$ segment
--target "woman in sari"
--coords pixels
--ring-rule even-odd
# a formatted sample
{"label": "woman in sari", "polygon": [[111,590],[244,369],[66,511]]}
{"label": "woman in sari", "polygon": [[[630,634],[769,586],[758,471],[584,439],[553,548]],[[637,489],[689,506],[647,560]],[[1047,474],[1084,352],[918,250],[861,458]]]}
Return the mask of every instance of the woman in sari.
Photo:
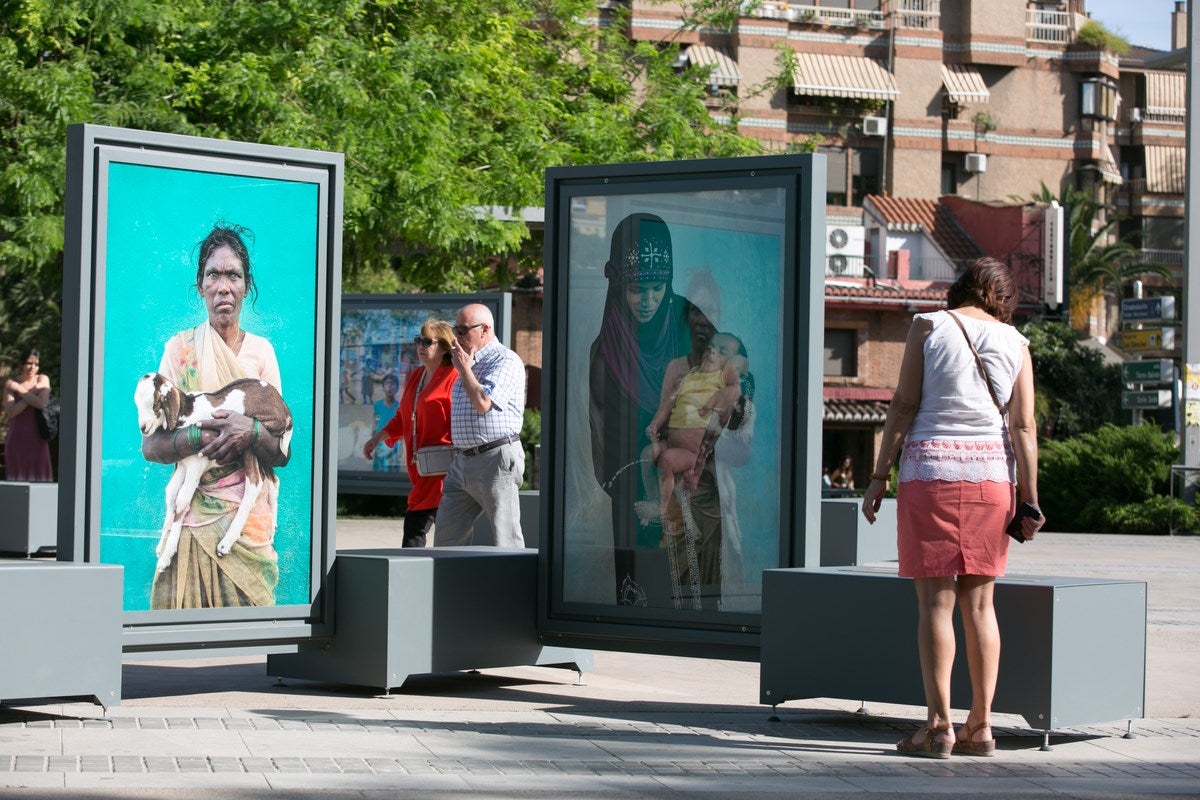
{"label": "woman in sari", "polygon": [[[151,592],[151,609],[199,608],[274,605],[279,560],[273,546],[277,512],[277,485],[267,480],[242,533],[229,555],[219,556],[215,550],[241,503],[245,485],[242,455],[249,448],[264,466],[281,467],[289,460],[268,430],[243,414],[221,410],[210,420],[197,423],[198,435],[164,430],[143,438],[142,452],[147,460],[170,465],[197,451],[221,464],[204,474],[185,517],[177,554],[166,570],[156,573]],[[237,226],[216,226],[201,243],[195,284],[207,308],[208,320],[195,327],[179,332],[166,343],[158,370],[185,391],[214,391],[239,378],[259,378],[282,392],[280,370],[271,342],[242,329],[240,317],[244,300],[255,290],[250,259],[243,237],[248,231]]]}

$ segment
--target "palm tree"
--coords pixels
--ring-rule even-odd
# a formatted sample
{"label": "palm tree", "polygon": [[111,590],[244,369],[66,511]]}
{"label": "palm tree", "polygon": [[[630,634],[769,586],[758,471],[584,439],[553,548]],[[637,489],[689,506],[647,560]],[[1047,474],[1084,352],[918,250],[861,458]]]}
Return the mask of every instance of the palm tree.
{"label": "palm tree", "polygon": [[1103,207],[1082,190],[1065,186],[1057,199],[1043,182],[1040,191],[1031,198],[1035,202],[1049,203],[1055,200],[1067,209],[1069,216],[1067,221],[1068,285],[1070,292],[1069,319],[1074,330],[1087,330],[1090,311],[1098,300],[1119,295],[1124,284],[1144,276],[1157,276],[1170,280],[1173,274],[1168,266],[1142,261],[1137,232],[1116,237],[1116,229],[1122,218],[1114,215],[1100,222]]}

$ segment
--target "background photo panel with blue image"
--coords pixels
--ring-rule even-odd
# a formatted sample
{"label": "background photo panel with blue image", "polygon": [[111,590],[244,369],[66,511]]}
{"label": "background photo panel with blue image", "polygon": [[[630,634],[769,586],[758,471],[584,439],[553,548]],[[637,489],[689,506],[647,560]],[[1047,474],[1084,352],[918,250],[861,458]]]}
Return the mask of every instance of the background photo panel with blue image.
{"label": "background photo panel with blue image", "polygon": [[[314,377],[323,373],[316,337],[321,185],[302,179],[123,162],[115,158],[102,164],[99,184],[106,192],[105,224],[96,231],[103,262],[104,335],[100,502],[100,560],[125,566],[125,610],[131,611],[260,606],[307,606],[314,601],[314,535],[320,532],[313,519],[314,421]],[[214,392],[237,378],[256,378],[279,390],[291,429],[270,431],[284,463],[249,481],[241,461],[208,469],[201,478],[191,501],[166,508],[166,490],[175,470],[171,463],[156,463],[143,452],[144,426],[153,398],[136,392],[140,377],[157,372],[185,392]],[[254,442],[270,427],[262,413],[245,408]],[[249,486],[261,487],[247,514],[238,513]],[[150,435],[185,437],[164,430],[164,417],[149,423]]]}
{"label": "background photo panel with blue image", "polygon": [[786,194],[781,188],[730,188],[666,193],[572,195],[569,204],[567,259],[567,359],[564,379],[566,427],[562,549],[562,604],[619,607],[618,612],[685,618],[713,612],[759,612],[762,569],[777,566],[779,554],[779,405]]}
{"label": "background photo panel with blue image", "polygon": [[469,303],[480,303],[492,310],[497,336],[507,347],[510,339],[511,295],[507,293],[463,294],[353,295],[343,296],[339,355],[337,459],[338,491],[344,494],[378,494],[407,495],[413,487],[407,469],[410,450],[401,438],[392,447],[380,442],[371,459],[364,458],[363,445],[395,416],[408,379],[420,365],[414,340],[428,320],[441,320],[453,325],[458,311]]}

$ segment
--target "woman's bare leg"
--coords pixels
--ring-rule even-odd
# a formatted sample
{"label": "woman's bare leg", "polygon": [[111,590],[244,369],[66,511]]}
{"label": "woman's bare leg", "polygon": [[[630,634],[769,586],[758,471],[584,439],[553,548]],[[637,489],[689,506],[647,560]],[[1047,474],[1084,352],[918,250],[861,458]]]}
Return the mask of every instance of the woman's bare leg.
{"label": "woman's bare leg", "polygon": [[967,576],[958,578],[958,603],[962,614],[965,636],[965,643],[972,690],[972,705],[966,721],[967,728],[983,724],[970,739],[977,742],[986,741],[993,738],[990,728],[990,714],[997,682],[1000,653],[1000,636],[993,603],[995,578],[988,576]]}
{"label": "woman's bare leg", "polygon": [[[955,654],[955,641],[953,618],[956,599],[955,579],[951,577],[919,578],[914,580],[918,603],[918,645],[924,690],[927,706],[927,728],[937,730],[951,725],[950,710],[951,673]],[[954,741],[952,729],[935,737],[935,741]],[[914,741],[923,741],[924,731],[914,736]]]}

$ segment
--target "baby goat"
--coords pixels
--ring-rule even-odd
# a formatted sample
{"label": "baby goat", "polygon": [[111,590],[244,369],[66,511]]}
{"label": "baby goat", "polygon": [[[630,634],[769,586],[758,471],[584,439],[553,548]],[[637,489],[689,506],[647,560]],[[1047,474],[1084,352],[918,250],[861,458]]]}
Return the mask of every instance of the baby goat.
{"label": "baby goat", "polygon": [[[216,392],[184,392],[160,373],[148,373],[139,380],[134,395],[140,431],[147,436],[160,429],[170,431],[213,418],[213,411],[224,410],[240,413],[259,421],[262,427],[279,439],[280,450],[285,459],[289,456],[293,422],[289,409],[276,389],[264,381],[252,378],[235,380]],[[198,453],[180,459],[166,488],[166,515],[161,536],[156,549],[158,572],[165,570],[176,553],[183,521],[202,475],[217,463]],[[238,510],[228,530],[216,547],[219,557],[228,554],[240,536],[265,481],[279,483],[273,469],[260,463],[250,447],[242,455],[245,474],[245,490]]]}

